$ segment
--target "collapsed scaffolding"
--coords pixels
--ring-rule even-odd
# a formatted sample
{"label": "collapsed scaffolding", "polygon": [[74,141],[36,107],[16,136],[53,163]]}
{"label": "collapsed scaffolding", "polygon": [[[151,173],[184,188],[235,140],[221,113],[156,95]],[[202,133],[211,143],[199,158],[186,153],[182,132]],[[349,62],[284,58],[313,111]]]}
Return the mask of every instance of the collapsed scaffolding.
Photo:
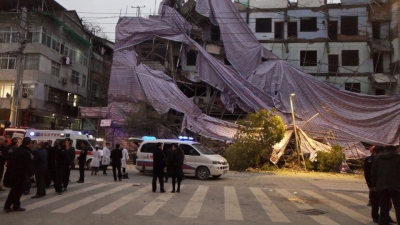
{"label": "collapsed scaffolding", "polygon": [[[219,94],[219,102],[223,104],[224,110],[233,112],[239,108],[246,112],[253,112],[262,109],[273,110],[282,117],[286,124],[291,123],[289,97],[291,93],[296,93],[296,118],[299,128],[303,153],[311,153],[311,159],[316,151],[329,151],[329,144],[338,144],[344,147],[346,156],[350,158],[362,157],[366,155],[365,149],[361,142],[373,144],[398,144],[400,96],[372,96],[339,90],[291,66],[260,45],[230,0],[215,1],[207,0],[198,0],[195,9],[200,17],[205,17],[214,26],[218,26],[228,61],[230,65],[226,65],[207,51],[203,45],[192,39],[191,32],[198,33],[199,27],[192,25],[174,7],[176,2],[165,0],[160,4],[159,17],[153,17],[149,19],[121,17],[117,25],[116,45],[109,91],[109,104],[105,118],[113,119],[113,127],[123,126],[125,117],[135,110],[135,103],[146,102],[160,113],[167,113],[171,109],[184,114],[181,131],[189,130],[200,135],[222,141],[232,141],[237,129],[236,124],[205,115],[201,109],[178,88],[177,84],[182,83],[177,77],[175,69],[191,49],[197,50],[197,79],[215,88]],[[140,60],[136,51],[139,45],[149,41],[162,40],[166,47],[172,49],[172,43],[181,43],[175,68],[172,51],[165,51],[170,55],[168,60],[170,76],[159,70],[156,65],[148,66],[144,60]],[[274,148],[272,162],[282,154],[282,148]],[[111,141],[113,133],[107,132],[106,138]],[[91,109],[81,109],[81,116],[83,111],[89,114]],[[313,139],[324,139],[325,145]],[[291,139],[286,137],[283,142]],[[228,12],[230,17],[225,16]]]}

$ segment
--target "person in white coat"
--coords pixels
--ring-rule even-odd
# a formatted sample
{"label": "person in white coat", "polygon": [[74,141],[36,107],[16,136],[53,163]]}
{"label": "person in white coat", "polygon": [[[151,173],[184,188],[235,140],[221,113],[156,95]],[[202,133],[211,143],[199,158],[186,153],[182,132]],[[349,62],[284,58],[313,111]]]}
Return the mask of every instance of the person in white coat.
{"label": "person in white coat", "polygon": [[110,164],[110,148],[109,150],[110,146],[110,143],[106,143],[106,147],[103,148],[102,166],[103,171],[103,175],[107,175],[107,168]]}
{"label": "person in white coat", "polygon": [[121,163],[122,171],[125,175],[126,172],[127,160],[129,160],[129,156],[128,152],[126,148],[123,148],[122,152],[123,158],[121,159]]}
{"label": "person in white coat", "polygon": [[97,175],[98,169],[99,171],[100,163],[101,154],[99,150],[99,145],[95,145],[95,149],[92,152],[92,161],[91,163],[92,171],[91,175]]}

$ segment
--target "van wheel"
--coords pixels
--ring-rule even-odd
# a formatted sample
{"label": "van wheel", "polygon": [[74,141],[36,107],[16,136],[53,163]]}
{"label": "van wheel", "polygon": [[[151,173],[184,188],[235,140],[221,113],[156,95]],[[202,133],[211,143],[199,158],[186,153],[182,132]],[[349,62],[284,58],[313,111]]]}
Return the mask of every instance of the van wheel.
{"label": "van wheel", "polygon": [[213,178],[216,179],[220,178],[222,176],[220,175],[214,175]]}
{"label": "van wheel", "polygon": [[146,170],[146,169],[143,165],[143,173],[146,175],[152,175],[152,171],[148,170]]}
{"label": "van wheel", "polygon": [[197,179],[202,180],[208,180],[210,175],[209,169],[206,167],[202,166],[198,168],[197,167],[196,174]]}
{"label": "van wheel", "polygon": [[88,159],[90,160],[87,160],[86,164],[86,168],[87,170],[91,170],[92,160],[93,159]]}

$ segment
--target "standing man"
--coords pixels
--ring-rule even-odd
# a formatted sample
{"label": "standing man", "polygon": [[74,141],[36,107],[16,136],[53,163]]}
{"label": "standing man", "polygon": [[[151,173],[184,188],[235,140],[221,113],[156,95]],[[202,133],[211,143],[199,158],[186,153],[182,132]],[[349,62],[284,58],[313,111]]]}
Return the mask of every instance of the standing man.
{"label": "standing man", "polygon": [[84,172],[88,149],[87,148],[87,143],[85,142],[81,142],[81,151],[79,157],[78,156],[79,170],[80,176],[78,181],[76,182],[79,183],[84,183]]}
{"label": "standing man", "polygon": [[120,148],[120,144],[116,144],[116,149],[114,149],[111,153],[111,157],[110,155],[111,160],[113,173],[114,179],[114,181],[117,181],[116,170],[117,168],[118,172],[118,178],[120,182],[122,180],[121,167],[121,160],[123,156],[122,153],[122,149]]}
{"label": "standing man", "polygon": [[4,206],[4,211],[8,213],[14,211],[25,211],[25,209],[21,207],[20,199],[25,187],[27,177],[30,172],[31,157],[30,152],[31,140],[29,137],[25,137],[22,141],[22,145],[12,153],[11,157],[9,157],[8,161],[9,165],[8,169],[11,173],[13,178],[11,182],[11,188]]}
{"label": "standing man", "polygon": [[389,146],[384,148],[383,152],[377,156],[374,160],[372,164],[372,168],[371,172],[372,178],[372,184],[379,193],[380,205],[380,219],[379,224],[384,225],[388,225],[390,222],[390,218],[389,213],[391,205],[390,202],[392,202],[396,212],[396,220],[400,222],[400,161],[400,157],[395,146]]}
{"label": "standing man", "polygon": [[103,175],[107,175],[107,168],[110,163],[110,152],[109,147],[110,149],[110,144],[108,143],[106,143],[106,147],[103,148],[102,166],[103,171]]}
{"label": "standing man", "polygon": [[66,172],[66,168],[67,170],[70,165],[69,154],[67,150],[65,148],[65,140],[61,141],[60,146],[56,151],[55,160],[55,176],[54,183],[55,191],[60,195],[62,194],[63,190],[63,182],[65,178]]}
{"label": "standing man", "polygon": [[63,191],[67,191],[67,188],[69,183],[70,177],[70,173],[71,169],[75,166],[75,149],[72,145],[73,141],[69,138],[66,138],[65,141],[65,149],[68,153],[68,155],[69,163],[66,165],[65,172],[63,179]]}
{"label": "standing man", "polygon": [[46,148],[48,144],[47,142],[42,142],[39,149],[35,151],[33,160],[33,164],[36,182],[37,190],[36,195],[31,197],[32,198],[40,198],[46,195],[45,186],[45,180],[44,180],[47,169],[47,152]]}
{"label": "standing man", "polygon": [[5,143],[6,140],[4,136],[0,136],[0,191],[4,191],[6,190],[2,187],[1,183],[4,171],[5,161],[6,163],[6,157],[7,153]]}
{"label": "standing man", "polygon": [[153,152],[153,172],[152,187],[152,191],[155,192],[156,192],[157,188],[157,178],[158,178],[160,186],[160,193],[164,193],[165,192],[164,187],[164,178],[163,180],[164,174],[165,160],[165,156],[162,150],[163,145],[159,142],[158,144],[157,142],[157,150],[156,148]]}
{"label": "standing man", "polygon": [[54,143],[54,147],[52,147],[52,141],[50,140],[47,141],[48,144],[46,149],[47,151],[47,164],[48,166],[46,174],[45,181],[46,188],[50,188],[50,187],[52,180],[54,185],[55,175],[55,164],[56,150],[58,149],[59,143],[60,142],[56,141]]}

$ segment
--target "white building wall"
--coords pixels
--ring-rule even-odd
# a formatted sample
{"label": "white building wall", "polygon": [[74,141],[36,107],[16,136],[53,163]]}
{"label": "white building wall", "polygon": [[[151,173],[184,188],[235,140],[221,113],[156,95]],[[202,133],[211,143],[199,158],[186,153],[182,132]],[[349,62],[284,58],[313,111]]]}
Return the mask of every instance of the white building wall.
{"label": "white building wall", "polygon": [[[320,11],[313,11],[309,9],[304,9],[300,10],[289,10],[288,13],[289,21],[292,22],[297,22],[298,32],[298,38],[301,39],[306,39],[323,38],[327,38],[326,26],[324,22],[322,21],[325,21],[324,14]],[[304,18],[311,17],[316,17],[317,19],[317,31],[309,32],[304,32],[300,31],[300,20],[303,16]]]}
{"label": "white building wall", "polygon": [[298,0],[298,6],[299,8],[304,7],[319,7],[323,5],[325,5],[325,0]]}
{"label": "white building wall", "polygon": [[330,19],[334,21],[337,20],[338,22],[338,30],[340,35],[341,25],[341,16],[358,16],[358,25],[359,35],[364,35],[372,33],[372,29],[371,27],[368,23],[368,14],[367,7],[361,7],[357,8],[354,8],[330,9],[329,12]]}
{"label": "white building wall", "polygon": [[239,2],[246,5],[249,3],[250,7],[253,8],[262,8],[260,9],[267,8],[286,8],[288,3],[287,0],[239,0]]}

